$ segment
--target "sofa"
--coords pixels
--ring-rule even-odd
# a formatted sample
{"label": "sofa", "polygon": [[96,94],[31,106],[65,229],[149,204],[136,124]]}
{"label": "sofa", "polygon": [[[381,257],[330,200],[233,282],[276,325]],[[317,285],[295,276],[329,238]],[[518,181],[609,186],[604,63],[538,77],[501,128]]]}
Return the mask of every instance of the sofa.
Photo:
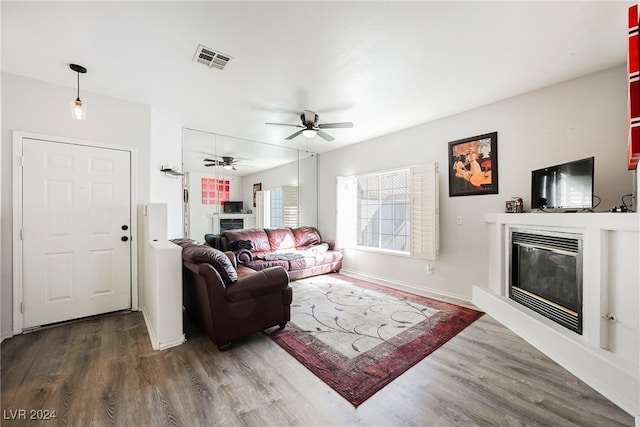
{"label": "sofa", "polygon": [[190,239],[173,239],[172,242],[182,247],[183,271],[183,304],[187,312],[196,319],[206,334],[221,351],[225,350],[234,342],[254,333],[276,326],[283,328],[290,319],[290,307],[292,299],[292,292],[286,270],[278,265],[257,271],[237,264],[235,254],[230,252],[225,253],[208,245],[202,244]]}
{"label": "sofa", "polygon": [[219,243],[221,250],[234,252],[238,264],[259,271],[276,266],[284,268],[288,273],[290,280],[295,280],[307,277],[334,272],[339,272],[342,267],[343,253],[336,249],[333,241],[324,241],[316,228],[307,226],[291,228],[260,228],[236,230],[229,230],[220,235]]}

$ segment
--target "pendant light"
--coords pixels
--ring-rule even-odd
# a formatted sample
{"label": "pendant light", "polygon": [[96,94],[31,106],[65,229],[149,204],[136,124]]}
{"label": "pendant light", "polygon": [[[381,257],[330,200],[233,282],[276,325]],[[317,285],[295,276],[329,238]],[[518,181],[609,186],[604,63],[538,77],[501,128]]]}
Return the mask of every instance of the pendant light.
{"label": "pendant light", "polygon": [[85,74],[88,70],[84,67],[76,64],[70,64],[69,66],[71,70],[77,72],[77,97],[75,101],[71,101],[70,104],[71,114],[74,119],[79,120],[86,120],[86,103],[81,102],[79,95],[79,74],[81,73]]}

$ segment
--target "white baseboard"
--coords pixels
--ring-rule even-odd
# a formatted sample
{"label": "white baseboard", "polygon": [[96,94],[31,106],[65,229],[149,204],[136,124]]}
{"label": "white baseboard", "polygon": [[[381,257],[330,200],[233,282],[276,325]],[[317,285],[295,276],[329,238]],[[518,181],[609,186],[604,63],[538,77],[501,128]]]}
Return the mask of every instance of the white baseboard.
{"label": "white baseboard", "polygon": [[432,298],[459,305],[474,308],[471,301],[467,298],[454,294],[444,292],[434,289],[420,287],[414,284],[392,280],[387,278],[381,277],[343,268],[340,273],[359,279],[389,287],[395,289],[430,298]]}
{"label": "white baseboard", "polygon": [[142,312],[145,323],[152,347],[155,350],[159,350],[157,335],[152,325],[144,308],[145,307],[141,307],[140,310]]}
{"label": "white baseboard", "polygon": [[153,350],[163,350],[183,344],[186,340],[184,333],[174,340],[166,342],[159,342],[157,334],[153,328],[151,323],[149,320],[144,307],[139,308],[142,313],[151,343]]}
{"label": "white baseboard", "polygon": [[615,357],[606,355],[602,350],[593,348],[587,344],[570,339],[552,325],[545,324],[547,319],[537,319],[535,313],[528,314],[513,305],[517,304],[499,296],[484,288],[474,287],[472,301],[477,306],[542,352],[628,413],[636,417],[636,426],[640,426],[636,414],[640,414],[640,382],[638,377],[637,368],[630,363]]}

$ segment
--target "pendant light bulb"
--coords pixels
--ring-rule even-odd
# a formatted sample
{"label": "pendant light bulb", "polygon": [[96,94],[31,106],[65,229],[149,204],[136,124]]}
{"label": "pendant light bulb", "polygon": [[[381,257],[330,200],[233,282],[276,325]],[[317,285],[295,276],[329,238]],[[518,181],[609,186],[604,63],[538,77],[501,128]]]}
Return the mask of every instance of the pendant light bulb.
{"label": "pendant light bulb", "polygon": [[76,64],[70,64],[69,66],[71,70],[77,72],[77,97],[75,101],[70,101],[70,108],[72,117],[77,120],[86,120],[86,111],[87,107],[85,103],[80,100],[79,93],[79,77],[80,73],[85,73],[87,72],[86,68]]}

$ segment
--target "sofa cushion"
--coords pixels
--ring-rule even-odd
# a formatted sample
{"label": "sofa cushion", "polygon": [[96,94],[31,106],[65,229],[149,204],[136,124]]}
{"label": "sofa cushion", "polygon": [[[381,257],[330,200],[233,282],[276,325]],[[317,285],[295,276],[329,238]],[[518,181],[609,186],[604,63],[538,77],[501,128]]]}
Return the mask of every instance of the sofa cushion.
{"label": "sofa cushion", "polygon": [[228,257],[222,252],[209,246],[201,245],[190,245],[192,246],[183,247],[183,260],[194,264],[203,263],[208,263],[213,266],[215,270],[219,273],[225,284],[229,285],[238,280],[238,276],[236,271]]}
{"label": "sofa cushion", "polygon": [[292,229],[293,234],[295,239],[295,247],[299,249],[319,244],[321,243],[321,237],[319,232],[316,228],[312,227],[305,226]]}
{"label": "sofa cushion", "polygon": [[283,267],[287,271],[289,268],[289,261],[285,260],[265,260],[256,259],[244,264],[247,267],[257,271],[262,270],[266,268],[277,266]]}
{"label": "sofa cushion", "polygon": [[268,237],[271,252],[286,252],[296,249],[296,244],[294,235],[291,229],[287,228],[275,228],[271,229],[265,229]]}
{"label": "sofa cushion", "polygon": [[246,229],[244,230],[232,230],[226,231],[224,235],[227,241],[226,246],[227,248],[236,241],[245,240],[251,241],[253,247],[252,252],[270,252],[271,250],[268,237],[264,229]]}
{"label": "sofa cushion", "polygon": [[317,266],[325,265],[340,261],[344,258],[342,252],[332,251],[326,251],[314,254],[314,253],[307,251],[301,251],[300,253],[305,255],[303,257],[289,260],[289,271],[301,270],[312,267]]}

